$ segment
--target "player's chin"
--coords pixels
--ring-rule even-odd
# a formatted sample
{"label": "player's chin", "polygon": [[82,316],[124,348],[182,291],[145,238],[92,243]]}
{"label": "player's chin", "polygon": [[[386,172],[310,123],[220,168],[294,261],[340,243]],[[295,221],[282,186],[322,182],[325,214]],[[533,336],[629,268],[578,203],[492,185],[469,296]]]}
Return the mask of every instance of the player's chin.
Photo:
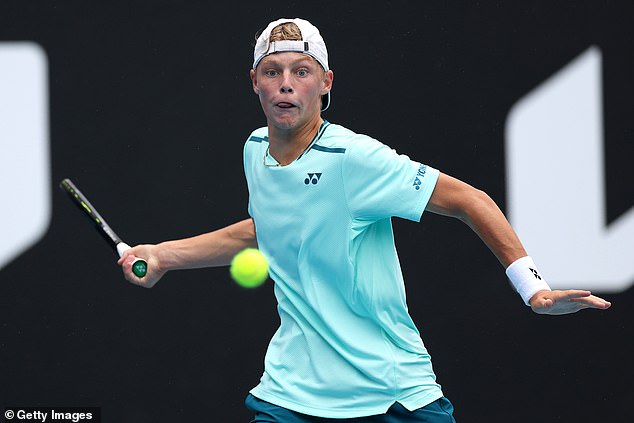
{"label": "player's chin", "polygon": [[285,131],[293,130],[299,127],[298,123],[295,121],[277,120],[273,120],[275,121],[270,121],[268,122],[272,124],[272,126],[280,130]]}

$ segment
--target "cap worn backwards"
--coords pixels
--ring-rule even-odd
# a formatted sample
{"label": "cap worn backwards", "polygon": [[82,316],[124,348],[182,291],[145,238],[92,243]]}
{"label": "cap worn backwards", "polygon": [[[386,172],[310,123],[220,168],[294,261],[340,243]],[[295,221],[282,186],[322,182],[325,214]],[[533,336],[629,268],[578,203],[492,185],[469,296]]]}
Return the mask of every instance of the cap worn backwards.
{"label": "cap worn backwards", "polygon": [[[255,69],[261,60],[267,55],[278,52],[298,52],[308,54],[320,63],[324,70],[329,70],[328,61],[328,55],[325,43],[319,31],[316,27],[306,20],[298,18],[291,19],[283,18],[270,23],[260,35],[257,40],[254,50],[254,56],[253,69]],[[296,24],[299,28],[302,36],[302,40],[293,41],[289,40],[273,41],[269,42],[269,40],[272,30],[279,25],[290,22]]]}

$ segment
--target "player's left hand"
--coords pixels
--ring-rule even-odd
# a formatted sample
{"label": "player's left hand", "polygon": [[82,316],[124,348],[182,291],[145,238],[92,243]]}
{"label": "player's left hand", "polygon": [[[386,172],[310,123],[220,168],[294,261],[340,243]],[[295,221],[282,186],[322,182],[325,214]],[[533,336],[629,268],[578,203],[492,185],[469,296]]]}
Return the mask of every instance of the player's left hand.
{"label": "player's left hand", "polygon": [[[146,288],[152,288],[164,275],[167,271],[162,269],[160,258],[160,246],[148,244],[146,245],[138,245],[123,252],[123,254],[117,262],[122,268],[125,279],[134,284]],[[132,265],[137,257],[142,257],[147,263],[147,274],[142,278],[137,277],[132,270]]]}
{"label": "player's left hand", "polygon": [[535,313],[542,314],[558,315],[574,313],[583,309],[590,308],[606,310],[610,307],[611,303],[601,298],[594,296],[590,291],[584,290],[543,290],[536,293],[529,301],[532,309]]}

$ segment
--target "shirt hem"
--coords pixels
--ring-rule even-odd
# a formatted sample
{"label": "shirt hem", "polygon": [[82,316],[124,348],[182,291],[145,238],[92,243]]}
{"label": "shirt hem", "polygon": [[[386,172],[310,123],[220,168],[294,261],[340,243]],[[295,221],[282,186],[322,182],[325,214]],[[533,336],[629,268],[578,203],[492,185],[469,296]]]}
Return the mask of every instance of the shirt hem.
{"label": "shirt hem", "polygon": [[371,408],[333,409],[328,409],[313,407],[291,401],[287,399],[281,398],[255,387],[249,393],[259,399],[289,410],[314,417],[342,419],[366,417],[385,414],[392,405],[397,402],[410,411],[424,407],[443,397],[442,390],[434,391],[432,395],[428,394],[416,394],[404,399],[394,398],[387,404]]}
{"label": "shirt hem", "polygon": [[441,390],[434,391],[433,395],[427,394],[416,394],[404,399],[399,399],[398,402],[406,408],[410,412],[426,406],[443,397],[444,395]]}

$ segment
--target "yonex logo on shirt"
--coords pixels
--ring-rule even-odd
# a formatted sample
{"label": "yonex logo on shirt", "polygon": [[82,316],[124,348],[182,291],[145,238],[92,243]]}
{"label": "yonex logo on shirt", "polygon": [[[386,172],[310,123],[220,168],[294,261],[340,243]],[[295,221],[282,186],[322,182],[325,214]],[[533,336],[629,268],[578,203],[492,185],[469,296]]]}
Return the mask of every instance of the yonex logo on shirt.
{"label": "yonex logo on shirt", "polygon": [[416,190],[419,190],[422,183],[422,177],[423,179],[426,173],[427,167],[427,166],[423,164],[422,163],[419,167],[417,174],[413,183],[413,185]]}
{"label": "yonex logo on shirt", "polygon": [[307,173],[308,176],[304,181],[305,184],[308,185],[312,184],[315,185],[319,182],[320,176],[321,178],[322,173]]}

